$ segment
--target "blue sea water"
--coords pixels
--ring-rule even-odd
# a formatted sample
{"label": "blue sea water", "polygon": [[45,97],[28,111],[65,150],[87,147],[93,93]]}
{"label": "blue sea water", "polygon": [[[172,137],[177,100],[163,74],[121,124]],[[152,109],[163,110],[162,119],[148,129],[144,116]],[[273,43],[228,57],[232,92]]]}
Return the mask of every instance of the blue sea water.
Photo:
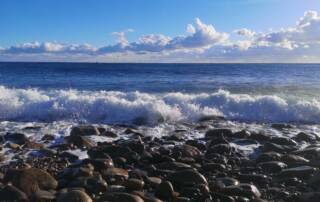
{"label": "blue sea water", "polygon": [[160,120],[165,121],[195,121],[204,115],[220,115],[232,120],[251,122],[281,122],[320,123],[320,64],[109,64],[87,63],[7,63],[0,63],[0,121],[35,121],[48,122],[66,120],[72,120],[97,123],[106,123],[131,122],[139,118],[144,118],[147,123],[154,123]]}

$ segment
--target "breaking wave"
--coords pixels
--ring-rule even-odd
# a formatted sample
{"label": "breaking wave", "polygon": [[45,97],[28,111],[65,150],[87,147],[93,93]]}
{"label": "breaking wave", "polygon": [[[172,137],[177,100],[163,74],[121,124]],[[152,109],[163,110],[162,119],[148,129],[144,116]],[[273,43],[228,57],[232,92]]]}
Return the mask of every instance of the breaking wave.
{"label": "breaking wave", "polygon": [[195,121],[204,116],[213,115],[222,116],[227,119],[251,122],[285,122],[308,123],[320,123],[320,103],[318,99],[308,100],[288,100],[275,95],[256,96],[245,94],[233,94],[223,89],[213,93],[186,94],[181,92],[161,94],[155,94],[136,92],[102,91],[55,90],[23,89],[14,89],[0,86],[0,120],[17,121],[33,121],[50,122],[67,120],[92,123],[127,123],[138,122],[148,124],[154,124],[160,121]]}

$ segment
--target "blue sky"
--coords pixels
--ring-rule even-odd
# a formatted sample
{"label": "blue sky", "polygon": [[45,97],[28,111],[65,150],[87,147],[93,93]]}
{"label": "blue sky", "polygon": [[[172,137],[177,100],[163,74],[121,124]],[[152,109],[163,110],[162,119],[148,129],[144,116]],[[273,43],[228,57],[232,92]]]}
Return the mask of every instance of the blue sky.
{"label": "blue sky", "polygon": [[[286,29],[296,26],[297,22],[304,16],[307,11],[320,12],[320,4],[318,0],[194,0],[98,0],[91,1],[87,0],[30,0],[26,1],[16,0],[0,0],[0,46],[4,51],[0,52],[0,60],[65,60],[63,56],[70,54],[77,60],[81,59],[91,61],[104,61],[113,60],[110,55],[115,54],[117,58],[132,61],[136,58],[149,61],[156,60],[173,61],[177,59],[182,60],[190,57],[176,52],[187,52],[197,58],[204,58],[208,53],[204,54],[202,49],[211,50],[220,46],[230,48],[231,43],[235,44],[234,40],[239,40],[235,30],[245,28],[255,33],[267,34],[275,30]],[[222,37],[214,40],[209,40],[207,45],[204,41],[193,47],[179,44],[179,48],[172,48],[168,41],[180,36],[187,36],[186,31],[188,24],[194,23],[196,18],[206,25],[213,25],[215,32],[228,34],[228,41]],[[48,51],[44,51],[45,57],[40,49],[35,51],[7,51],[10,47],[21,48],[27,43],[36,43],[35,47],[40,47],[42,43],[67,44],[89,44],[95,49],[108,46],[107,51],[102,51],[106,58],[99,54],[84,54],[84,51],[68,53],[52,53],[50,58]],[[139,42],[142,36],[146,36],[151,34],[167,36],[171,39],[152,38],[152,43],[168,43],[170,48],[152,48],[142,49],[143,55],[134,42]],[[115,45],[124,38],[127,44],[121,44],[121,49],[109,46]],[[216,56],[216,51],[213,57],[206,56],[214,61],[223,56]],[[258,46],[256,42],[254,46],[250,46],[250,51]],[[223,52],[230,51],[220,47],[219,51]],[[193,38],[192,43],[203,38]],[[121,33],[131,28],[131,32]],[[287,53],[282,57],[290,57]],[[245,54],[241,60],[245,61]],[[262,36],[255,35],[257,39]],[[204,35],[200,31],[198,35]],[[298,43],[292,44],[292,48]],[[317,59],[312,55],[313,60]],[[251,58],[253,53],[249,53]],[[117,34],[113,32],[122,32]]]}

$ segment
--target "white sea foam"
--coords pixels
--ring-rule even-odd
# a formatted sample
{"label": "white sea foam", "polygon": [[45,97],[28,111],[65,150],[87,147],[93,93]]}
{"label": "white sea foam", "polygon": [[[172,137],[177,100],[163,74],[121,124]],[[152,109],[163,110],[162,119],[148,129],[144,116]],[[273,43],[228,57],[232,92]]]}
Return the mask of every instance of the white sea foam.
{"label": "white sea foam", "polygon": [[19,121],[39,121],[43,122],[62,121],[67,120],[94,123],[130,123],[134,120],[143,120],[150,124],[154,124],[160,121],[195,121],[205,115],[219,115],[229,119],[242,121],[271,122],[305,122],[320,123],[320,101],[316,99],[310,100],[299,99],[290,101],[275,95],[261,95],[233,94],[224,90],[220,90],[214,93],[210,93],[188,94],[179,92],[175,93],[155,94],[136,92],[102,91],[55,90],[46,91],[37,89],[13,89],[0,86],[0,120]]}

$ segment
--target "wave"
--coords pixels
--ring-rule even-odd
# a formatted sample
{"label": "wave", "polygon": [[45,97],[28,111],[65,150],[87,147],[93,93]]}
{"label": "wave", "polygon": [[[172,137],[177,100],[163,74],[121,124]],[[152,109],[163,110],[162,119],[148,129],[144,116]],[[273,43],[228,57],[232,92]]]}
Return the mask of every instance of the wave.
{"label": "wave", "polygon": [[307,101],[302,99],[298,100],[290,101],[275,95],[265,95],[233,94],[223,89],[213,93],[188,94],[179,92],[174,93],[156,94],[136,92],[102,91],[55,90],[23,89],[16,89],[0,86],[0,120],[13,121],[34,121],[49,122],[65,120],[92,123],[133,123],[138,122],[148,124],[155,124],[161,121],[195,121],[204,116],[213,115],[222,116],[227,119],[234,120],[252,122],[285,122],[308,123],[320,123],[320,104],[319,100],[315,99]]}

